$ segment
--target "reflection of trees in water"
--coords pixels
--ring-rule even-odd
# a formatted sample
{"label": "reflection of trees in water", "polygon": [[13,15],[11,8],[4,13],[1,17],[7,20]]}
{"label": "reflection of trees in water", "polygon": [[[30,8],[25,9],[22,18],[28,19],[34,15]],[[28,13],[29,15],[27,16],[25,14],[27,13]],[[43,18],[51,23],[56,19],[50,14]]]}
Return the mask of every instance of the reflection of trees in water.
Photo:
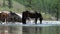
{"label": "reflection of trees in water", "polygon": [[23,34],[42,34],[42,28],[40,27],[27,27],[23,26]]}
{"label": "reflection of trees in water", "polygon": [[0,33],[3,34],[9,34],[8,30],[10,29],[6,26],[0,26]]}
{"label": "reflection of trees in water", "polygon": [[22,26],[1,26],[0,24],[0,34],[23,34],[21,33],[26,34],[60,34],[60,26],[48,26],[44,27],[46,26],[42,27],[44,26],[41,27],[37,27],[31,26],[32,27],[28,26],[23,26],[23,28],[22,30]]}
{"label": "reflection of trees in water", "polygon": [[16,27],[12,26],[0,26],[0,34],[17,34],[21,33],[21,34],[23,33],[19,30],[22,30],[22,27],[20,27],[14,26]]}

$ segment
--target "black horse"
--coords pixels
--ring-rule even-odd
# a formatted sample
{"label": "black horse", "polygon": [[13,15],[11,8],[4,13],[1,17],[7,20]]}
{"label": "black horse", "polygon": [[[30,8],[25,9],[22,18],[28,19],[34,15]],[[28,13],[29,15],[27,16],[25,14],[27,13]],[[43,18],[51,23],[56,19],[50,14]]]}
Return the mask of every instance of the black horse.
{"label": "black horse", "polygon": [[39,17],[40,23],[41,25],[42,23],[43,18],[41,14],[42,13],[36,13],[38,12],[33,13],[28,11],[26,11],[22,13],[22,20],[23,24],[26,24],[26,18],[27,20],[30,16],[30,18],[35,18],[35,24],[37,24],[37,20]]}

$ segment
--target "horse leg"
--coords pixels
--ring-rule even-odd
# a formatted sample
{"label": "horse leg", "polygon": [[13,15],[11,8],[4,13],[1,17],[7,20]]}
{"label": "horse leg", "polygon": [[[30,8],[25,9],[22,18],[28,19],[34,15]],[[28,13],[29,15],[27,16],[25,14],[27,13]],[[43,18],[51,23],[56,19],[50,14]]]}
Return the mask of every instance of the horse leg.
{"label": "horse leg", "polygon": [[40,24],[42,24],[42,19],[40,17],[39,21],[40,19]]}
{"label": "horse leg", "polygon": [[26,24],[26,18],[22,18],[22,23],[25,24]]}
{"label": "horse leg", "polygon": [[37,18],[35,18],[35,24],[37,24]]}
{"label": "horse leg", "polygon": [[6,18],[4,19],[5,21],[5,23],[7,23]]}

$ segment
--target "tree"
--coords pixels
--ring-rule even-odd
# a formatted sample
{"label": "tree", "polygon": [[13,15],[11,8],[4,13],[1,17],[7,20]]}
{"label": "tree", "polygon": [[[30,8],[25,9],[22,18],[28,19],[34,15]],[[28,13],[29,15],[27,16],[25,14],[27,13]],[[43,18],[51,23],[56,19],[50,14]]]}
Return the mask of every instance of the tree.
{"label": "tree", "polygon": [[57,22],[59,18],[59,13],[58,8],[59,10],[58,5],[58,3],[56,7],[55,6],[56,14],[56,18]]}
{"label": "tree", "polygon": [[5,0],[3,0],[3,7],[5,7]]}
{"label": "tree", "polygon": [[27,10],[31,10],[32,8],[31,3],[32,5],[32,0],[27,0],[28,4],[26,5],[27,9]]}
{"label": "tree", "polygon": [[59,2],[60,4],[59,0],[58,1],[55,8],[56,8],[56,16],[57,20],[56,18],[57,22],[59,19]]}
{"label": "tree", "polygon": [[9,9],[12,8],[12,0],[8,0],[8,5]]}

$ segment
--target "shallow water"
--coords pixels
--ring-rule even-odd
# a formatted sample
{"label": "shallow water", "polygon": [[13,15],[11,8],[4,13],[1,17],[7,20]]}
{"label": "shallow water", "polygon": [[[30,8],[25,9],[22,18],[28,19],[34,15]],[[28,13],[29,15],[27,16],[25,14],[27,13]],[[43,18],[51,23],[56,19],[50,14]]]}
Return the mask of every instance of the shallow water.
{"label": "shallow water", "polygon": [[49,27],[23,27],[23,34],[29,34],[27,33],[32,34],[60,34],[60,26],[49,26],[51,27],[47,26]]}
{"label": "shallow water", "polygon": [[[24,24],[18,22],[12,23],[6,23],[8,24],[5,23],[1,24],[0,22],[0,34],[60,34],[60,25],[59,21],[44,21],[46,22],[42,21],[45,23],[41,24],[37,23],[39,24],[30,23]],[[49,23],[46,23],[47,22]]]}

